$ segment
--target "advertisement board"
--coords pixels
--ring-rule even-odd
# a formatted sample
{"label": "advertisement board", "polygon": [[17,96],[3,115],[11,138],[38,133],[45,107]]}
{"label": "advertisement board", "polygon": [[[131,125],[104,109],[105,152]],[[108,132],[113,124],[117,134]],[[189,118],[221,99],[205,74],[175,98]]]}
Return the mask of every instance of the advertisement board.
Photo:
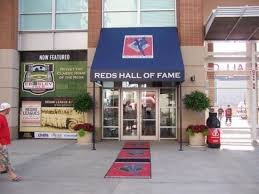
{"label": "advertisement board", "polygon": [[[35,52],[21,52],[20,77],[20,131],[22,134],[27,133],[34,133],[34,137],[37,138],[43,137],[56,138],[75,137],[73,127],[75,124],[84,122],[83,114],[78,113],[72,109],[72,98],[79,93],[86,90],[87,86],[87,51],[37,51]],[[52,134],[50,135],[43,135],[41,134]]]}

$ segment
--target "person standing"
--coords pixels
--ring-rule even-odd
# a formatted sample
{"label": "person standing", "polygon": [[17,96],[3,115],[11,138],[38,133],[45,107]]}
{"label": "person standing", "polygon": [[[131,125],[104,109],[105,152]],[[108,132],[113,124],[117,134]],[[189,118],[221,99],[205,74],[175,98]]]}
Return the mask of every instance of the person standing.
{"label": "person standing", "polygon": [[219,107],[218,112],[218,117],[221,122],[223,115],[224,111],[223,108]]}
{"label": "person standing", "polygon": [[225,111],[226,122],[225,122],[227,126],[228,122],[229,120],[229,125],[231,125],[232,121],[232,109],[229,104],[227,108]]}
{"label": "person standing", "polygon": [[6,116],[9,114],[11,106],[10,105],[10,104],[5,102],[5,103],[0,104],[0,170],[2,171],[6,171],[10,180],[13,181],[19,181],[23,179],[19,176],[17,176],[13,168],[12,167],[9,159],[8,150],[7,146],[11,143],[10,132]]}

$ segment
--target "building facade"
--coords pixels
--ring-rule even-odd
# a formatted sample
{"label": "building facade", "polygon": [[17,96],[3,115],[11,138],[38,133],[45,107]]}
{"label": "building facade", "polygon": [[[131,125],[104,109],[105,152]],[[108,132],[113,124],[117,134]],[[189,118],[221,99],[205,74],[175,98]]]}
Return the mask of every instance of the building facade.
{"label": "building facade", "polygon": [[[231,127],[226,125],[223,114],[222,128],[249,129],[252,140],[258,138],[258,78],[257,67],[259,50],[256,36],[251,32],[249,37],[245,39],[241,36],[233,37],[211,36],[224,34],[224,30],[213,32],[213,25],[209,25],[209,21],[213,8],[224,7],[250,6],[259,6],[258,0],[226,0],[213,0],[209,1],[197,0],[167,0],[156,2],[148,0],[134,0],[130,1],[112,0],[40,0],[36,1],[28,0],[0,0],[0,66],[1,70],[0,83],[1,92],[0,100],[12,103],[12,113],[9,118],[11,124],[13,137],[17,137],[19,132],[24,136],[30,136],[33,132],[35,137],[44,138],[54,138],[61,137],[74,138],[67,134],[75,123],[83,120],[82,115],[73,112],[70,101],[77,92],[85,90],[93,94],[93,81],[98,81],[95,90],[96,103],[95,112],[97,135],[99,139],[137,140],[145,139],[150,140],[173,139],[179,139],[180,131],[183,131],[183,139],[187,140],[185,132],[186,127],[191,124],[204,124],[207,113],[195,113],[185,109],[182,100],[185,95],[195,90],[205,91],[210,98],[215,112],[221,107],[225,110],[228,104],[233,108],[233,119]],[[116,57],[116,44],[123,45],[127,35],[129,42],[131,37],[144,38],[148,43],[144,48],[153,47],[153,58],[140,59],[143,68],[146,64],[145,73],[159,73],[167,65],[157,54],[163,47],[156,49],[157,42],[167,42],[160,37],[168,38],[171,48],[176,48],[173,53],[162,52],[172,64],[178,64],[182,62],[184,72],[182,76],[177,77],[179,69],[166,69],[165,72],[172,72],[159,79],[137,79],[138,75],[134,74],[126,75],[121,79],[115,79],[111,73],[111,80],[99,74],[99,79],[91,79],[91,71],[96,67],[95,71],[101,73],[98,61],[102,60],[110,64],[104,73],[109,73],[109,68],[115,68],[115,63],[121,60]],[[137,65],[138,61],[131,58],[125,63],[124,72],[141,73],[141,68]],[[114,38],[113,42],[108,38],[110,33],[125,37],[119,44],[121,39]],[[124,67],[119,67],[112,72],[121,74]],[[87,118],[88,122],[92,122],[93,113],[88,113]],[[183,58],[176,63],[170,55]],[[229,33],[234,30],[238,23],[233,23]],[[172,30],[170,36],[166,37],[166,30]],[[152,71],[153,63],[159,64]],[[181,55],[175,55],[178,47]],[[251,26],[259,24],[252,21]],[[257,19],[259,14],[255,8]],[[114,48],[114,52],[107,52]],[[143,32],[139,29],[148,29]],[[128,53],[119,53],[126,56]],[[38,83],[33,85],[37,79]]]}

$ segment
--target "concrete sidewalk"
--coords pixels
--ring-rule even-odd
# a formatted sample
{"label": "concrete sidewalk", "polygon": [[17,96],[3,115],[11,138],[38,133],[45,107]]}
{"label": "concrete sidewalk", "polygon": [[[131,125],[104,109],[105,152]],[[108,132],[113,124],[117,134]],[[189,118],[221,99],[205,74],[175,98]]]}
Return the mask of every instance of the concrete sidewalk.
{"label": "concrete sidewalk", "polygon": [[178,151],[179,145],[170,141],[164,142],[155,142],[151,144],[152,179],[120,179],[104,178],[104,176],[116,157],[124,142],[110,141],[101,142],[96,145],[97,151],[92,151],[90,146],[78,146],[74,141],[58,140],[16,140],[10,147],[10,156],[12,163],[16,169],[18,174],[24,177],[24,181],[15,183],[7,180],[5,175],[0,175],[0,194],[108,194],[203,194],[259,194],[259,146],[249,151],[207,149],[205,148],[191,148],[184,145],[184,151]]}

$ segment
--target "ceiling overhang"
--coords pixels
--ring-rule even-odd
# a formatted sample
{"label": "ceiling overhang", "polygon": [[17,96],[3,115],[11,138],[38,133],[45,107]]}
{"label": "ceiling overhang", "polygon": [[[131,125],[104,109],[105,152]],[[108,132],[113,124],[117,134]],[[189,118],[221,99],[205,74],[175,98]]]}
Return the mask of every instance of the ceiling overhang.
{"label": "ceiling overhang", "polygon": [[205,40],[259,40],[259,6],[245,6],[243,7],[219,7],[212,11],[205,26]]}

